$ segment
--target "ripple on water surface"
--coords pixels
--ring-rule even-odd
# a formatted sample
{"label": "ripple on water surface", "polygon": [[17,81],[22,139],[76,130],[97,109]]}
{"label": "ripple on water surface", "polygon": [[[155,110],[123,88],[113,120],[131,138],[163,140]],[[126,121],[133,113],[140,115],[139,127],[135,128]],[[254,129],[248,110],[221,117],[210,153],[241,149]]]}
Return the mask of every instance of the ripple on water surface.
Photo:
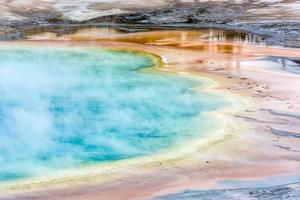
{"label": "ripple on water surface", "polygon": [[225,100],[212,94],[196,92],[190,88],[201,85],[201,81],[173,75],[160,73],[147,73],[138,71],[138,69],[153,66],[156,62],[153,57],[143,54],[92,48],[42,47],[2,47],[0,49],[0,163],[0,180],[7,180],[44,175],[49,172],[59,169],[75,167],[83,164],[124,159],[149,154],[196,136],[202,136],[216,127],[213,119],[205,115],[205,112],[217,109],[226,104]]}

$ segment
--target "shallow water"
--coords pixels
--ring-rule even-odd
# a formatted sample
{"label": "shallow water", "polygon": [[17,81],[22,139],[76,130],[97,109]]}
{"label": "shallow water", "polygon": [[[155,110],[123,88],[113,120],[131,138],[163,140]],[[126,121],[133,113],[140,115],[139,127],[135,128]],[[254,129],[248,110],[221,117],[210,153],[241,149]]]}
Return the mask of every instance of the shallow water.
{"label": "shallow water", "polygon": [[[108,27],[97,27],[89,26],[85,28],[77,27],[70,28],[67,32],[65,27],[55,27],[56,32],[51,32],[51,29],[44,28],[40,28],[27,31],[26,36],[28,40],[80,40],[85,41],[89,40],[108,41],[115,41],[145,44],[153,44],[169,46],[175,46],[188,48],[192,48],[189,44],[192,42],[196,42],[197,46],[205,44],[216,44],[222,42],[233,42],[237,44],[251,44],[264,45],[264,37],[249,33],[245,33],[227,30],[211,29],[203,29],[197,30],[197,29],[167,30],[160,30],[144,32],[129,33],[116,29]],[[224,49],[228,52],[232,52],[232,47],[228,44],[224,44]],[[203,49],[199,50],[208,51],[212,49]]]}
{"label": "shallow water", "polygon": [[300,197],[300,183],[299,182],[291,184],[270,187],[258,188],[250,188],[232,189],[222,190],[200,191],[196,191],[188,190],[178,194],[167,195],[162,197],[155,198],[152,200],[200,200],[198,199],[205,200],[213,200],[217,199],[228,200],[237,199],[237,200],[241,199],[266,200],[274,199],[279,200],[298,200]]}
{"label": "shallow water", "polygon": [[152,67],[156,62],[153,57],[142,54],[93,48],[57,47],[52,47],[0,46],[0,53],[0,181],[29,177],[42,176],[60,169],[67,169],[80,166],[84,164],[123,159],[149,154],[183,142],[194,137],[204,137],[219,127],[213,118],[206,116],[205,112],[215,110],[227,104],[225,98],[203,92],[196,92],[191,88],[204,84],[204,80],[188,78],[183,76],[159,73],[151,69],[144,71],[138,69]]}

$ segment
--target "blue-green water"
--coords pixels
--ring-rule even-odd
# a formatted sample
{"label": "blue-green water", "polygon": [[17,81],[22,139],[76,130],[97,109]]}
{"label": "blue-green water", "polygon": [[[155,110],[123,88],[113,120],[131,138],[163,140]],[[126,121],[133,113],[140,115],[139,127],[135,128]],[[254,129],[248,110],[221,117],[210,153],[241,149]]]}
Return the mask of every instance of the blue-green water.
{"label": "blue-green water", "polygon": [[193,137],[199,137],[215,128],[215,121],[202,114],[208,111],[215,110],[226,104],[226,100],[217,95],[195,92],[190,88],[203,84],[198,80],[173,75],[160,73],[143,73],[137,69],[154,66],[155,61],[152,57],[140,54],[126,52],[84,48],[32,47],[0,47],[0,180],[6,180],[43,175],[49,172],[61,169],[66,169],[90,163],[117,160],[150,154],[172,145],[182,143]]}

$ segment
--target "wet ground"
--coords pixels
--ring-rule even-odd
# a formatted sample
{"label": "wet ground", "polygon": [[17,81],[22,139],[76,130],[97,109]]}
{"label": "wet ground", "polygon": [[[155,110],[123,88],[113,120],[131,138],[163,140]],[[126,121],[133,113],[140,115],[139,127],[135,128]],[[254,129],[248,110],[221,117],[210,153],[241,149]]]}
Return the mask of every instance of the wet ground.
{"label": "wet ground", "polygon": [[155,198],[155,200],[200,200],[198,199],[205,200],[213,200],[217,199],[228,200],[282,200],[295,200],[300,199],[300,183],[296,183],[292,184],[284,185],[273,187],[257,188],[249,189],[245,189],[223,190],[201,191],[186,191],[182,193]]}

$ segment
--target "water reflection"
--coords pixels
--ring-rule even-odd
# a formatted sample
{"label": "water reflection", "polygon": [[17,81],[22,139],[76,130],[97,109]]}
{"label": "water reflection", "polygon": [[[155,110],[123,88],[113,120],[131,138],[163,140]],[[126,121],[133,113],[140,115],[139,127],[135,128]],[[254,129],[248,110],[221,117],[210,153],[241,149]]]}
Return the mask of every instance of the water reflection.
{"label": "water reflection", "polygon": [[282,57],[274,56],[270,56],[262,59],[262,60],[267,61],[271,61],[275,64],[271,65],[277,68],[276,69],[282,70],[288,72],[299,74],[300,74],[300,65],[296,62],[300,60],[296,58]]}
{"label": "water reflection", "polygon": [[[242,76],[241,69],[250,68],[267,68],[270,66],[279,66],[286,71],[299,73],[299,67],[295,67],[291,62],[296,63],[288,59],[289,56],[300,57],[299,51],[290,49],[281,50],[278,48],[271,48],[265,46],[263,37],[253,34],[227,30],[210,29],[176,30],[160,30],[134,33],[130,33],[107,27],[105,28],[91,27],[75,30],[68,34],[60,35],[52,33],[33,34],[27,37],[32,40],[48,40],[77,41],[83,41],[98,44],[95,42],[116,42],[140,44],[154,47],[158,46],[163,48],[167,47],[169,52],[172,49],[181,49],[192,50],[197,54],[195,58],[188,56],[183,58],[175,63],[190,69],[194,67],[197,71],[202,69],[222,72],[225,71],[234,76]],[[270,56],[277,57],[275,61],[271,61]],[[254,59],[258,57],[263,58],[268,60]]]}
{"label": "water reflection", "polygon": [[[179,45],[183,45],[189,42],[207,42],[211,43],[218,42],[230,42],[250,44],[264,44],[264,38],[257,35],[227,30],[208,29],[190,30],[167,30],[153,31],[133,33],[126,33],[116,29],[107,27],[90,27],[76,30],[72,30],[70,34],[66,34],[61,36],[54,32],[48,33],[38,33],[34,32],[28,33],[28,38],[36,40],[36,39],[53,39],[54,36],[57,39],[87,40],[114,40],[126,42],[130,42],[148,44],[152,44],[152,43],[164,45],[172,45],[176,44]],[[51,38],[49,38],[49,33],[51,36]]]}

